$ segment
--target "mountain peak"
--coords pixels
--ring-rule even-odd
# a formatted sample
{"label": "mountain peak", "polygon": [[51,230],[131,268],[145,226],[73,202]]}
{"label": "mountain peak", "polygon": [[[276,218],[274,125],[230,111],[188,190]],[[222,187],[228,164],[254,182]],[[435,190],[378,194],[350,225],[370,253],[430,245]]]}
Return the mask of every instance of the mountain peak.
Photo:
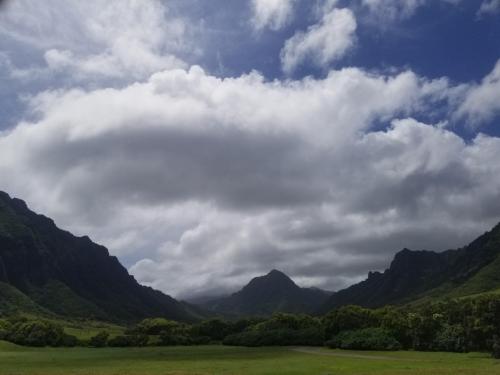
{"label": "mountain peak", "polygon": [[0,200],[7,204],[21,207],[24,209],[28,209],[26,202],[20,199],[12,197],[7,193],[2,191],[0,191]]}
{"label": "mountain peak", "polygon": [[283,272],[279,270],[275,269],[273,269],[266,275],[262,277],[282,278],[285,278],[291,280],[291,278]]}
{"label": "mountain peak", "polygon": [[214,311],[225,314],[238,316],[259,315],[270,315],[276,312],[303,312],[310,313],[316,310],[328,297],[329,294],[319,289],[305,288],[300,288],[291,278],[281,271],[274,269],[265,275],[253,278],[248,284],[239,291],[227,297],[211,301],[204,306]]}
{"label": "mountain peak", "polygon": [[265,290],[268,291],[284,291],[295,290],[300,289],[295,283],[292,279],[282,272],[274,269],[265,275],[253,278],[242,290],[242,292],[256,291],[260,293]]}
{"label": "mountain peak", "polygon": [[406,248],[396,253],[396,254],[390,266],[390,271],[399,270],[411,270],[419,265],[421,266],[431,264],[437,262],[437,259],[441,257],[436,252],[424,250],[411,250]]}

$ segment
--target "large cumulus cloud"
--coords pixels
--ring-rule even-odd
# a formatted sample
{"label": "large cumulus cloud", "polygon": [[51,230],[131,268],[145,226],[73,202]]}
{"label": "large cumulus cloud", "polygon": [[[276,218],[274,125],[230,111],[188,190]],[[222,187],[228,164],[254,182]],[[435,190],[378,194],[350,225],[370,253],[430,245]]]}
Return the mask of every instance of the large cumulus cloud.
{"label": "large cumulus cloud", "polygon": [[198,67],[157,72],[146,81],[118,89],[46,91],[31,100],[31,108],[37,119],[20,125],[0,137],[0,188],[21,196],[77,233],[91,233],[94,238],[110,246],[113,252],[129,260],[137,279],[179,296],[231,288],[272,267],[284,269],[306,285],[314,284],[334,289],[358,279],[367,269],[383,267],[397,249],[405,246],[438,249],[462,244],[499,217],[500,173],[498,163],[500,140],[482,135],[469,144],[441,125],[424,124],[412,119],[396,120],[386,130],[372,131],[373,124],[411,116],[454,92],[446,80],[426,80],[409,71],[383,76],[352,68],[333,71],[325,78],[294,81],[266,81],[258,72],[235,78],[215,78]]}
{"label": "large cumulus cloud", "polygon": [[[482,134],[466,141],[452,131],[456,119],[478,124],[497,115],[498,66],[478,84],[452,85],[446,78],[430,80],[407,69],[380,73],[358,68],[327,69],[353,46],[356,26],[355,9],[336,9],[336,0],[317,8],[318,23],[293,36],[283,48],[291,58],[290,71],[312,57],[311,63],[324,68],[324,77],[268,80],[258,71],[223,79],[185,61],[184,54],[196,53],[184,19],[170,12],[169,3],[155,0],[84,2],[50,0],[48,9],[33,1],[12,2],[0,25],[0,40],[21,45],[0,55],[0,59],[12,82],[35,82],[41,74],[46,80],[30,88],[22,121],[0,133],[0,188],[27,200],[33,208],[54,218],[58,224],[79,234],[88,234],[120,257],[139,280],[178,296],[213,294],[229,291],[272,268],[282,269],[302,284],[338,289],[364,277],[369,269],[383,269],[396,251],[404,247],[440,250],[463,245],[500,218],[500,139]],[[293,1],[255,2],[253,10],[266,6],[258,30],[282,28],[290,20]],[[32,65],[18,65],[28,51],[37,56]],[[407,17],[425,2],[407,1]],[[394,1],[363,1],[365,9],[376,3],[399,7]],[[441,122],[423,123],[430,117],[438,117]],[[32,18],[27,9],[37,10],[38,18]]]}

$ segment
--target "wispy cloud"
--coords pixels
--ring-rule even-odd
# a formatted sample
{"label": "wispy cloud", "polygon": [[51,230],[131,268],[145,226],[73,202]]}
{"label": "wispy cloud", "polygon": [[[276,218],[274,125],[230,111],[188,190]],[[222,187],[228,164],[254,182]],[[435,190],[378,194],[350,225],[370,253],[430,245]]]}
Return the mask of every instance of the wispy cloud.
{"label": "wispy cloud", "polygon": [[251,0],[252,4],[253,16],[252,23],[257,30],[268,28],[272,30],[277,30],[282,28],[288,24],[292,19],[294,15],[294,6],[297,0]]}
{"label": "wispy cloud", "polygon": [[287,40],[281,52],[281,60],[283,69],[286,73],[290,73],[299,66],[306,61],[323,68],[327,68],[331,63],[341,58],[354,46],[355,40],[355,33],[357,25],[355,17],[351,10],[347,9],[332,9],[325,13],[322,17],[319,23],[309,27],[306,32],[299,31],[291,38]]}

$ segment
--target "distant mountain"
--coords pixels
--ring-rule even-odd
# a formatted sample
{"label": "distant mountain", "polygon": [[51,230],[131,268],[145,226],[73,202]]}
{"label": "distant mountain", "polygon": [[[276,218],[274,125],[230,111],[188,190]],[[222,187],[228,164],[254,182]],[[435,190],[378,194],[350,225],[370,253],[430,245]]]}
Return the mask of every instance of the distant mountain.
{"label": "distant mountain", "polygon": [[318,312],[323,313],[340,306],[352,304],[368,307],[378,307],[390,304],[399,304],[431,298],[456,297],[481,293],[495,290],[500,288],[500,223],[489,232],[485,233],[466,247],[456,250],[450,250],[439,253],[428,251],[413,251],[405,249],[397,253],[389,268],[384,272],[371,272],[366,280],[333,294]]}
{"label": "distant mountain", "polygon": [[241,290],[229,296],[202,301],[198,307],[178,301],[154,289],[140,285],[105,247],[95,244],[87,237],[77,237],[58,228],[51,219],[31,211],[23,201],[10,198],[6,193],[0,192],[0,315],[23,312],[38,314],[100,319],[123,322],[158,316],[181,321],[192,321],[212,315],[204,310],[227,316],[269,315],[275,312],[306,313],[323,313],[343,305],[354,304],[369,307],[378,307],[390,304],[418,303],[431,298],[456,297],[481,293],[500,289],[500,224],[464,248],[441,252],[403,250],[397,253],[389,268],[383,272],[371,272],[366,280],[336,293],[331,293],[312,288],[300,288],[284,273],[274,270],[267,275],[255,278]]}
{"label": "distant mountain", "polygon": [[267,316],[277,312],[304,313],[311,313],[317,309],[326,301],[330,293],[314,288],[301,288],[294,283],[288,276],[281,272],[273,269],[271,272],[264,276],[254,278],[241,290],[227,297],[204,302],[203,307],[223,315],[230,316]]}
{"label": "distant mountain", "polygon": [[92,317],[98,319],[121,321],[132,321],[148,317],[159,316],[182,321],[191,321],[197,319],[199,313],[198,309],[178,301],[154,289],[140,285],[119,262],[117,258],[110,255],[105,247],[95,244],[87,237],[76,237],[69,233],[58,228],[51,219],[30,211],[25,203],[18,199],[11,199],[6,193],[0,192],[0,313],[25,312],[54,314],[71,317]]}

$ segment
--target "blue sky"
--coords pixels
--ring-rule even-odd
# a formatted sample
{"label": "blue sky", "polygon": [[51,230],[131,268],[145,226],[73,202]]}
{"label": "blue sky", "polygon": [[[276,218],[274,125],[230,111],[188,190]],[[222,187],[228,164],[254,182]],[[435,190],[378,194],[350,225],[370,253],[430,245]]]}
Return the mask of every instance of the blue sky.
{"label": "blue sky", "polygon": [[[196,15],[218,31],[209,37],[211,48],[200,64],[218,75],[237,76],[255,69],[262,73],[268,79],[300,78],[310,75],[317,77],[325,76],[331,68],[354,66],[376,71],[386,71],[394,69],[410,69],[420,75],[430,78],[446,77],[456,83],[469,82],[480,82],[494,67],[500,55],[500,20],[497,13],[478,15],[482,0],[470,0],[453,4],[441,1],[430,1],[417,8],[412,15],[388,20],[379,15],[374,21],[372,12],[361,7],[356,8],[359,14],[356,46],[340,60],[322,67],[306,64],[290,75],[284,74],[280,62],[280,52],[285,41],[298,30],[305,30],[315,22],[314,8],[320,2],[303,1],[296,4],[295,18],[281,30],[270,32],[254,32],[248,21],[250,9],[249,3],[234,2],[228,7],[226,1],[215,1],[200,8]],[[467,128],[465,123],[457,122],[455,130],[468,139],[477,131]],[[483,131],[489,134],[499,135],[499,129],[493,125],[497,118],[484,125]],[[342,1],[338,5],[349,6],[356,2]]]}
{"label": "blue sky", "polygon": [[59,225],[108,246],[140,281],[179,297],[232,291],[252,277],[276,268],[287,272],[301,284],[335,290],[362,279],[368,271],[384,269],[396,251],[405,247],[438,251],[464,245],[500,220],[500,0],[114,0],[17,0],[4,3],[0,10],[0,190],[27,200],[31,207],[54,218]]}
{"label": "blue sky", "polygon": [[[291,74],[284,74],[280,61],[280,52],[285,41],[301,30],[305,30],[318,20],[317,8],[321,6],[322,0],[294,1],[294,16],[279,30],[260,29],[256,31],[252,24],[252,1],[225,1],[175,0],[165,2],[170,12],[186,19],[200,50],[196,53],[181,54],[189,64],[197,64],[218,76],[238,76],[256,69],[267,79],[299,79],[305,76],[324,77],[330,69],[353,66],[375,71],[384,71],[410,69],[421,76],[432,78],[446,77],[456,83],[478,82],[492,70],[500,55],[500,31],[499,12],[494,9],[486,13],[479,13],[483,0],[454,1],[407,1],[408,4],[418,3],[422,5],[402,5],[414,8],[408,15],[401,10],[393,16],[385,17],[358,1],[337,1],[338,7],[349,7],[357,13],[356,45],[341,58],[321,67],[306,63],[302,65]],[[33,94],[46,88],[66,84],[58,81],[58,77],[45,78],[42,82],[13,82],[4,73],[1,93],[4,112],[2,127],[13,126],[23,115],[23,104],[19,99],[20,94]],[[44,65],[43,56],[31,47],[20,45],[19,40],[4,35],[2,39],[2,50],[16,66],[30,68]],[[462,122],[458,122],[456,131],[465,137],[471,138],[476,130],[472,131]],[[485,133],[498,135],[498,127],[491,125],[499,118],[495,118],[481,128]]]}
{"label": "blue sky", "polygon": [[[359,66],[378,70],[409,67],[419,74],[432,78],[446,76],[458,82],[480,80],[491,71],[497,60],[500,52],[498,40],[500,36],[500,24],[495,14],[478,17],[477,12],[481,4],[481,0],[470,0],[456,5],[440,1],[429,2],[417,9],[411,17],[402,17],[395,20],[385,20],[381,17],[374,21],[369,11],[361,7],[359,14],[358,44],[345,58],[329,67]],[[222,62],[230,75],[238,75],[253,69],[261,70],[268,79],[283,78],[279,57],[284,41],[290,37],[298,30],[303,30],[314,23],[314,5],[317,1],[301,1],[297,6],[295,18],[281,31],[253,33],[248,22],[250,8],[248,3],[235,1],[228,10],[227,2],[217,0],[207,4],[194,14],[203,19],[211,26],[220,30],[220,34],[214,34],[209,38],[214,48],[203,63],[207,68],[214,71],[218,70],[218,52],[223,56]],[[324,75],[328,69],[318,70],[311,66],[306,66],[294,75],[295,79],[304,75]],[[338,4],[349,5],[349,0]]]}

